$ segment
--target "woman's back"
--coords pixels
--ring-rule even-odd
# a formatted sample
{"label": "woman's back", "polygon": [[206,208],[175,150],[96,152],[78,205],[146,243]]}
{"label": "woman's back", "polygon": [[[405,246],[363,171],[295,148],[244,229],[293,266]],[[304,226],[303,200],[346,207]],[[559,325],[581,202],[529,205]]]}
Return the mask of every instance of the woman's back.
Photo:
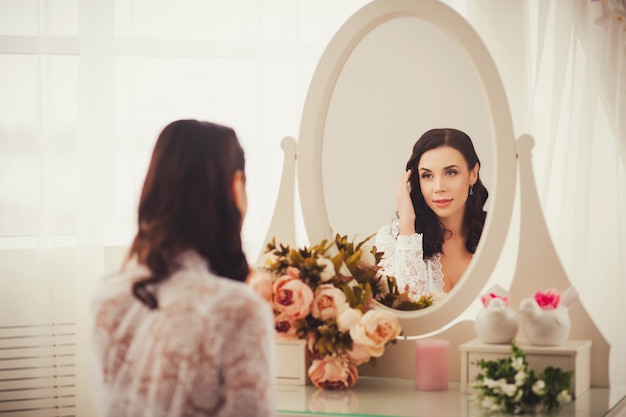
{"label": "woman's back", "polygon": [[153,290],[159,301],[159,308],[151,310],[133,296],[129,288],[135,280],[149,276],[149,271],[144,266],[131,266],[121,273],[104,279],[96,294],[93,307],[94,333],[93,342],[96,366],[98,406],[103,416],[119,417],[132,416],[273,416],[275,411],[274,377],[267,369],[273,369],[272,337],[273,321],[268,304],[245,284],[218,277],[209,272],[206,261],[194,251],[186,251],[178,257],[181,267],[170,278],[155,286]]}

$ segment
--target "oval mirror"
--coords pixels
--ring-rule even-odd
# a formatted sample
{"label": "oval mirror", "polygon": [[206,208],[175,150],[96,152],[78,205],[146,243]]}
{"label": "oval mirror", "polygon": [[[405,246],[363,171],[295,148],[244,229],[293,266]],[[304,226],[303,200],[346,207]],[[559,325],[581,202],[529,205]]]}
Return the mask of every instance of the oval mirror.
{"label": "oval mirror", "polygon": [[414,143],[423,132],[433,127],[453,127],[464,131],[472,137],[482,163],[481,176],[491,194],[486,208],[488,214],[482,239],[472,261],[460,281],[445,299],[423,310],[408,312],[392,310],[400,320],[405,336],[418,336],[436,331],[455,319],[479,296],[495,265],[508,230],[516,184],[515,142],[510,113],[503,86],[493,60],[477,34],[465,19],[448,6],[435,0],[417,2],[410,0],[375,0],[359,10],[339,29],[322,56],[313,76],[304,106],[298,144],[298,180],[303,219],[311,243],[333,238],[336,233],[360,240],[374,233],[395,216],[395,185],[409,157]]}

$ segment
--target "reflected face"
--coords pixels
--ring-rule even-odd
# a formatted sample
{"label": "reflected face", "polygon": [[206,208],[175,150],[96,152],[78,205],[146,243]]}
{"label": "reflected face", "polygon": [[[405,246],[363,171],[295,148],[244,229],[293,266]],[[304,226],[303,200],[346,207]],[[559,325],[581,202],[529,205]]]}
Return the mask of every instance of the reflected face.
{"label": "reflected face", "polygon": [[423,154],[418,164],[419,181],[423,197],[427,204],[439,218],[445,221],[450,220],[462,220],[465,210],[465,204],[467,200],[470,187],[477,181],[478,166],[471,170],[468,169],[467,164],[462,154],[457,150],[449,146],[444,146],[427,151]]}

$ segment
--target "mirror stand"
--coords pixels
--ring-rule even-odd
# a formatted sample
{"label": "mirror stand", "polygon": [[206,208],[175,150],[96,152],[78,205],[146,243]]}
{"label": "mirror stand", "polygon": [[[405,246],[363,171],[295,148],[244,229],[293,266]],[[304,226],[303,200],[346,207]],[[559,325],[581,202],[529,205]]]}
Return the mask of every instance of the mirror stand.
{"label": "mirror stand", "polygon": [[296,245],[295,220],[295,212],[294,208],[295,200],[296,158],[296,150],[297,146],[296,141],[293,137],[284,137],[281,142],[281,146],[284,155],[281,179],[275,207],[269,228],[259,254],[256,260],[256,265],[264,265],[266,260],[270,255],[265,253],[267,245],[274,239],[278,242],[292,247]]}
{"label": "mirror stand", "polygon": [[[516,269],[509,292],[511,306],[518,306],[522,299],[531,296],[537,291],[544,291],[549,288],[556,288],[560,293],[572,286],[555,249],[544,218],[537,191],[531,161],[531,152],[535,141],[530,135],[523,135],[517,140],[518,167],[520,186],[520,225],[521,223]],[[569,340],[592,340],[591,352],[590,381],[592,387],[609,387],[609,361],[610,345],[593,322],[580,300],[576,300],[568,308],[572,325]]]}
{"label": "mirror stand", "polygon": [[[561,292],[572,286],[559,260],[543,216],[532,169],[531,156],[534,140],[531,136],[525,135],[517,140],[517,161],[519,176],[520,225],[521,224],[516,268],[509,292],[511,306],[518,306],[521,300],[547,288],[554,288]],[[267,243],[274,239],[284,244],[296,245],[294,213],[297,146],[295,139],[286,136],[281,143],[284,154],[283,172],[275,210],[261,253],[257,260],[257,265],[263,264],[267,256],[263,252]],[[577,300],[569,306],[569,313],[572,325],[569,338],[573,340],[592,340],[590,379],[591,387],[609,387],[609,363],[610,345],[594,323],[581,302]],[[383,357],[377,359],[377,367],[361,366],[360,373],[364,376],[403,378],[414,378],[415,340],[405,339],[388,346]],[[476,338],[472,320],[464,320],[456,323],[442,331],[427,335],[445,339],[450,342],[450,352],[459,352],[459,345]],[[453,381],[460,381],[460,354],[450,354],[449,379]],[[525,339],[521,329],[518,338]]]}

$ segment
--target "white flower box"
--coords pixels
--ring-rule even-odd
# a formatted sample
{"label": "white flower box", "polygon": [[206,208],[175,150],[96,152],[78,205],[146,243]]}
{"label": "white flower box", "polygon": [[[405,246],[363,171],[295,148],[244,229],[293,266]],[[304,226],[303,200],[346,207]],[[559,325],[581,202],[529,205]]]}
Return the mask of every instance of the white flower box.
{"label": "white flower box", "polygon": [[311,382],[308,376],[308,369],[311,362],[307,360],[305,340],[300,340],[288,341],[275,340],[275,359],[276,379],[278,384],[285,385],[307,385]]}
{"label": "white flower box", "polygon": [[[558,367],[565,371],[574,371],[571,391],[572,399],[590,389],[590,353],[592,344],[590,340],[567,340],[562,345],[546,347],[542,346],[533,346],[521,340],[516,344],[525,352],[529,366],[533,368],[538,375],[548,366]],[[507,344],[485,344],[476,339],[465,343],[460,346],[461,356],[461,385],[460,392],[467,394],[473,392],[471,386],[480,370],[476,363],[479,359],[492,360],[507,357],[511,354],[511,346]]]}

